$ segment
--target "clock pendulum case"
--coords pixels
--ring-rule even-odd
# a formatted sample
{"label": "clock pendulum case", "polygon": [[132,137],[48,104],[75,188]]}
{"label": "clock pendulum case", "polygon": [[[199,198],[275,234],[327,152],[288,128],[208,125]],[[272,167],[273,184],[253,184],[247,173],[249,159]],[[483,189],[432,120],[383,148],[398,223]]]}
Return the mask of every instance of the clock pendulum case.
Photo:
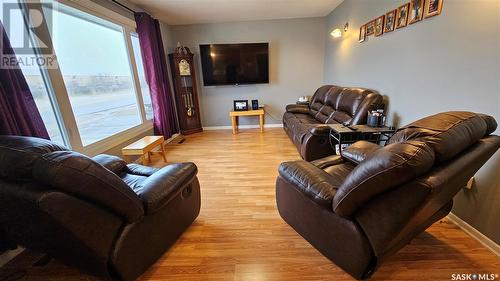
{"label": "clock pendulum case", "polygon": [[197,90],[195,70],[193,62],[193,55],[190,51],[189,48],[178,45],[174,53],[169,54],[170,67],[174,86],[174,94],[177,108],[177,112],[180,128],[180,133],[186,135],[202,131]]}

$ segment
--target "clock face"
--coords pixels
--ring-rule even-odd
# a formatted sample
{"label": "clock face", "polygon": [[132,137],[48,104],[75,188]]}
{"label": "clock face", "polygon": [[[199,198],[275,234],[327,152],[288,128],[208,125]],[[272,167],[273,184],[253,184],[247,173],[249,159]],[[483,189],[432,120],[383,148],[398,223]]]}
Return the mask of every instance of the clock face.
{"label": "clock face", "polygon": [[179,71],[181,76],[184,76],[191,75],[190,70],[190,66],[188,62],[184,59],[182,59],[179,63]]}

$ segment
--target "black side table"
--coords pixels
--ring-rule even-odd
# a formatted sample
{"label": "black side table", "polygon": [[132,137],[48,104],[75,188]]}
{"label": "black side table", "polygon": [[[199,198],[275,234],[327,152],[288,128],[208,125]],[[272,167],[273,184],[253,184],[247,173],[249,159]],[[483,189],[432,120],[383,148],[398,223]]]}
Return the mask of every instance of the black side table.
{"label": "black side table", "polygon": [[339,152],[343,151],[342,150],[342,144],[351,144],[357,141],[363,140],[375,143],[380,145],[383,141],[384,143],[396,132],[395,128],[391,128],[386,126],[382,127],[372,127],[365,125],[354,125],[349,126],[357,130],[353,130],[341,124],[330,124],[330,135],[329,139],[333,150],[336,152],[335,145],[339,144]]}

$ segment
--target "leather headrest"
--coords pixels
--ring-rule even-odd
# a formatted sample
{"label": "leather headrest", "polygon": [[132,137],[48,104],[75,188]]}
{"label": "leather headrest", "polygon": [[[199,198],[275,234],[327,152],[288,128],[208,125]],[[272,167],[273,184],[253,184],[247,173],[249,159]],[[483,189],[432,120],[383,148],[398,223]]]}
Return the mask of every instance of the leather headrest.
{"label": "leather headrest", "polygon": [[49,186],[77,197],[80,197],[106,207],[125,217],[130,222],[136,221],[144,215],[142,203],[133,190],[118,176],[86,156],[76,152],[70,151],[55,151],[57,152],[48,153],[38,158],[33,167],[33,177],[37,180]]}
{"label": "leather headrest", "polygon": [[338,189],[333,200],[333,210],[339,215],[347,217],[352,215],[364,204],[370,199],[384,192],[413,179],[425,173],[430,170],[434,163],[434,152],[425,142],[419,141],[407,141],[405,142],[392,144],[376,150],[368,155],[365,160],[359,163],[345,179],[342,184]]}
{"label": "leather headrest", "polygon": [[1,135],[0,138],[0,177],[14,181],[23,181],[32,179],[32,170],[34,162],[42,155],[56,151],[66,151],[67,148],[45,139],[30,137],[19,136]]}
{"label": "leather headrest", "polygon": [[453,111],[441,113],[421,119],[402,128],[388,141],[388,144],[418,139],[425,142],[432,147],[435,153],[436,162],[442,162],[451,159],[465,149],[496,129],[496,121],[490,116],[468,112]]}

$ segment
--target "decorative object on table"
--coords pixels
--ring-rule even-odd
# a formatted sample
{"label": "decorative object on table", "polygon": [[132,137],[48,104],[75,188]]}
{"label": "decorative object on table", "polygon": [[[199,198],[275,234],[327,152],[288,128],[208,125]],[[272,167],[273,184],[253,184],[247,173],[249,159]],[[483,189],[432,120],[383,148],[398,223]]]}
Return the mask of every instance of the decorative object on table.
{"label": "decorative object on table", "polygon": [[422,20],[423,16],[424,4],[424,0],[412,0],[410,1],[409,12],[409,24],[412,24]]}
{"label": "decorative object on table", "polygon": [[396,17],[396,29],[402,28],[406,26],[408,21],[408,15],[409,3],[407,3],[397,8]]}
{"label": "decorative object on table", "polygon": [[310,101],[310,97],[308,96],[300,96],[297,101],[296,104],[299,105],[309,105]]}
{"label": "decorative object on table", "polygon": [[234,100],[233,103],[233,110],[236,111],[247,111],[248,109],[248,100]]}
{"label": "decorative object on table", "polygon": [[375,19],[374,35],[377,36],[379,36],[383,34],[384,25],[384,21],[385,15],[383,15]]}
{"label": "decorative object on table", "polygon": [[298,102],[309,102],[309,96],[301,96],[298,98]]}
{"label": "decorative object on table", "polygon": [[385,117],[383,108],[378,110],[373,110],[368,112],[367,121],[367,125],[371,127],[381,127],[385,126]]}
{"label": "decorative object on table", "polygon": [[391,11],[387,13],[386,12],[385,18],[384,29],[384,33],[392,32],[393,31],[395,27],[396,9],[395,9]]}
{"label": "decorative object on table", "polygon": [[180,132],[185,135],[203,131],[199,112],[199,106],[197,90],[197,83],[195,69],[193,66],[193,55],[188,47],[183,46],[178,43],[174,53],[169,54],[170,64],[173,82],[174,82],[174,89],[177,108],[177,112],[180,128]]}
{"label": "decorative object on table", "polygon": [[375,30],[375,20],[373,20],[369,22],[366,25],[366,36],[369,36],[374,34]]}
{"label": "decorative object on table", "polygon": [[427,0],[425,4],[424,13],[424,17],[427,18],[438,15],[441,13],[444,0]]}
{"label": "decorative object on table", "polygon": [[358,40],[360,42],[364,42],[366,39],[366,25],[362,25],[360,28]]}
{"label": "decorative object on table", "polygon": [[252,100],[252,110],[256,110],[259,109],[259,105],[258,100]]}
{"label": "decorative object on table", "polygon": [[241,116],[259,116],[259,120],[260,130],[262,134],[264,127],[264,120],[265,112],[263,108],[255,110],[237,111],[235,110],[230,112],[229,114],[231,118],[232,129],[232,133],[235,134],[238,132],[238,118]]}

